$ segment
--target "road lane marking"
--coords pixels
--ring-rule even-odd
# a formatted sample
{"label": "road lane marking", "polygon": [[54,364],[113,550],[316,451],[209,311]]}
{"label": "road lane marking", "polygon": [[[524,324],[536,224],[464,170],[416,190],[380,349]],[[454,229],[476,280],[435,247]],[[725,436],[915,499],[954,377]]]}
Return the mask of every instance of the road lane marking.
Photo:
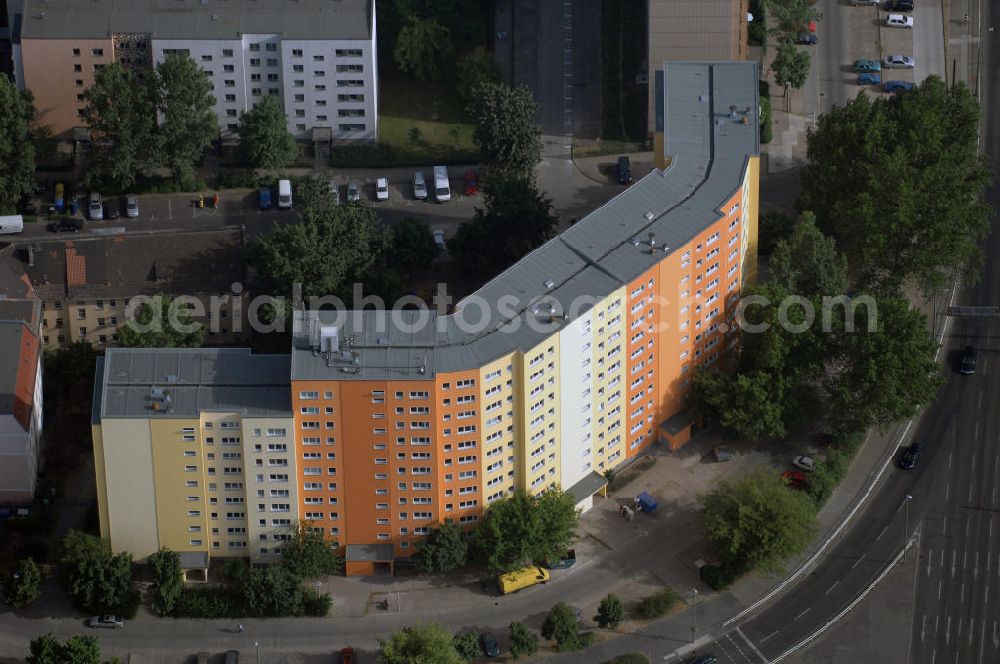
{"label": "road lane marking", "polygon": [[968,495],[967,502],[971,503],[973,498],[973,490],[974,486],[972,482],[970,482],[969,485],[969,490]]}
{"label": "road lane marking", "polygon": [[970,533],[971,518],[967,516],[966,521],[966,531],[965,533],[967,537]]}
{"label": "road lane marking", "polygon": [[968,644],[970,647],[973,645],[974,635],[974,619],[970,618],[970,622],[968,634]]}
{"label": "road lane marking", "polygon": [[948,520],[947,515],[944,515],[943,520],[943,527],[942,534],[946,536],[947,534],[947,524]]}
{"label": "road lane marking", "polygon": [[936,638],[938,633],[939,627],[939,622],[940,616],[936,614],[935,618],[934,633],[935,638]]}
{"label": "road lane marking", "polygon": [[879,541],[886,531],[887,529],[887,525],[882,527],[882,529],[878,535],[875,539],[876,542]]}
{"label": "road lane marking", "polygon": [[774,636],[778,634],[779,630],[776,629],[761,639],[761,643],[763,643],[768,640]]}
{"label": "road lane marking", "polygon": [[943,581],[939,581],[938,595],[937,598],[939,601],[942,597],[942,595]]}
{"label": "road lane marking", "polygon": [[[979,391],[978,410],[982,412],[982,406],[984,394],[984,392],[982,389]],[[973,461],[973,465],[974,467],[974,463]],[[973,458],[974,460],[974,455]]]}
{"label": "road lane marking", "polygon": [[984,601],[984,605],[988,605],[989,597],[989,587],[988,584],[985,588]]}
{"label": "road lane marking", "polygon": [[[991,514],[988,524],[988,538],[992,538],[993,521],[993,517]],[[995,488],[994,486],[994,490],[995,492]]]}
{"label": "road lane marking", "polygon": [[793,621],[797,620],[803,616],[810,611],[812,607],[807,607],[794,618]]}
{"label": "road lane marking", "polygon": [[946,630],[945,638],[946,646],[950,644],[951,617],[950,615],[947,617]]}
{"label": "road lane marking", "polygon": [[830,593],[840,582],[841,581],[837,580],[824,592],[824,596]]}
{"label": "road lane marking", "polygon": [[855,569],[858,565],[859,566],[862,561],[862,558],[859,557],[852,566],[851,569]]}
{"label": "road lane marking", "polygon": [[979,563],[979,553],[977,550],[975,556],[974,568],[973,572],[974,580],[976,579],[978,575]]}
{"label": "road lane marking", "polygon": [[985,632],[986,624],[984,619],[982,622],[981,636],[980,640],[979,659],[981,663],[984,657],[985,637]]}
{"label": "road lane marking", "polygon": [[994,618],[993,627],[993,639],[994,647],[1000,647],[1000,630],[998,630],[999,624],[998,626],[998,621]]}
{"label": "road lane marking", "polygon": [[764,664],[768,664],[769,661],[753,643],[742,631],[738,626],[735,630],[749,646],[761,659]]}
{"label": "road lane marking", "polygon": [[967,569],[967,558],[968,550],[964,550],[963,553],[963,559],[962,568],[963,570]]}
{"label": "road lane marking", "polygon": [[925,642],[926,630],[926,614],[923,614],[922,618],[921,627],[921,642]]}
{"label": "road lane marking", "polygon": [[951,574],[952,578],[954,578],[956,570],[956,564],[957,550],[953,550],[953,555],[951,565]]}
{"label": "road lane marking", "polygon": [[945,552],[943,548],[940,552],[939,566],[943,567],[944,563],[944,556]]}
{"label": "road lane marking", "polygon": [[947,483],[946,486],[945,498],[945,502],[949,502],[950,487],[950,483]]}
{"label": "road lane marking", "polygon": [[949,470],[952,468],[952,464],[953,454],[952,452],[949,452],[948,466]]}
{"label": "road lane marking", "polygon": [[962,629],[963,621],[960,617],[956,621],[957,627],[957,631],[956,640],[957,640],[961,637],[962,633]]}
{"label": "road lane marking", "polygon": [[933,549],[928,549],[928,559],[926,571],[927,577],[928,578],[930,577],[932,565]]}
{"label": "road lane marking", "polygon": [[[980,424],[978,420],[977,420],[975,425],[974,440],[977,440],[979,436],[979,428]],[[981,409],[981,402],[979,408]],[[973,454],[973,458],[974,460],[974,456]]]}

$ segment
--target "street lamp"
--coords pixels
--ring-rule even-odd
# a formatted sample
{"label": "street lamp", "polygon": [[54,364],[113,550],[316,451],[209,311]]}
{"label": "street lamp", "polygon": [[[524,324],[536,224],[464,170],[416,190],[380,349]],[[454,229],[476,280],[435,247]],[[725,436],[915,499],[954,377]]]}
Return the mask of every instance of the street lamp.
{"label": "street lamp", "polygon": [[904,548],[903,551],[902,564],[906,565],[907,546],[909,535],[909,504],[913,497],[912,495],[906,494],[904,504],[905,508],[904,523],[903,544]]}
{"label": "street lamp", "polygon": [[260,664],[259,643],[259,642],[255,640],[254,642],[254,646],[256,651],[256,660],[257,664]]}
{"label": "street lamp", "polygon": [[691,605],[692,611],[691,634],[691,643],[693,644],[695,640],[696,626],[696,599],[698,592],[696,588],[691,588],[692,598]]}

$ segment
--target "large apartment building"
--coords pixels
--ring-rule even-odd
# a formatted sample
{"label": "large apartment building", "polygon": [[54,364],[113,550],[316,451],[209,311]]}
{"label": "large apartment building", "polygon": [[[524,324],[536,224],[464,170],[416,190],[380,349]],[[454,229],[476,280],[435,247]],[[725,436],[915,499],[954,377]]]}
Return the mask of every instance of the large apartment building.
{"label": "large apartment building", "polygon": [[14,42],[14,67],[20,85],[33,91],[39,123],[51,126],[57,138],[72,138],[76,128],[82,128],[83,92],[93,84],[97,70],[113,61],[143,74],[173,51],[193,57],[212,82],[220,133],[225,138],[236,133],[239,116],[268,94],[279,98],[287,116],[288,128],[297,138],[374,140],[377,129],[377,82],[375,0],[152,0],[140,4],[130,0],[20,0],[23,4],[18,38]]}
{"label": "large apartment building", "polygon": [[135,234],[86,236],[72,239],[44,239],[17,241],[0,251],[0,256],[20,270],[41,301],[41,338],[45,347],[63,346],[82,340],[101,346],[116,344],[118,327],[124,323],[129,302],[137,296],[169,295],[194,297],[205,313],[195,318],[207,326],[206,342],[213,344],[232,343],[245,337],[244,312],[235,303],[233,287],[242,288],[246,281],[243,232],[239,230],[211,230],[154,235]]}
{"label": "large apartment building", "polygon": [[[231,465],[235,495],[247,503],[247,520],[262,528],[289,515],[309,521],[345,552],[348,573],[373,573],[414,552],[414,543],[443,521],[474,525],[491,503],[519,489],[536,494],[554,486],[572,492],[582,510],[605,488],[603,473],[633,459],[658,441],[674,449],[688,441],[692,427],[686,409],[692,373],[715,362],[735,342],[733,316],[743,285],[754,276],[759,176],[756,63],[669,63],[664,66],[664,144],[671,163],[647,176],[460,302],[452,313],[421,311],[297,311],[285,381],[289,412],[282,411],[280,450],[263,449],[268,440],[242,426],[242,455],[257,454],[253,464]],[[190,436],[192,445],[207,433],[195,423],[220,410],[233,422],[241,406],[258,407],[240,395],[246,383],[215,382],[211,393],[227,406],[207,402],[176,416],[159,405],[172,385],[188,385],[174,370],[176,351],[110,350],[95,399],[95,449],[129,445],[136,437],[112,432],[106,423],[122,397],[113,382],[136,383],[132,415],[138,428],[161,427],[165,441]],[[179,482],[199,482],[199,450],[163,443],[172,469],[186,455],[192,469],[162,482],[152,460],[156,491],[184,492]],[[171,518],[184,518],[184,507],[201,515],[197,497],[156,503],[156,510],[171,510]],[[209,553],[244,546],[226,543],[221,524],[216,538],[189,537]],[[98,484],[108,488],[107,504],[125,500],[131,489],[109,490],[119,480],[108,471]],[[274,555],[274,541],[247,537],[251,556]],[[155,370],[139,377],[125,369],[143,356]],[[129,543],[110,528],[112,548],[122,551]],[[271,476],[272,458],[282,460],[278,478]],[[147,459],[131,459],[132,467],[147,469]],[[148,546],[132,551],[141,556],[154,550]],[[263,483],[253,496],[250,482]]]}

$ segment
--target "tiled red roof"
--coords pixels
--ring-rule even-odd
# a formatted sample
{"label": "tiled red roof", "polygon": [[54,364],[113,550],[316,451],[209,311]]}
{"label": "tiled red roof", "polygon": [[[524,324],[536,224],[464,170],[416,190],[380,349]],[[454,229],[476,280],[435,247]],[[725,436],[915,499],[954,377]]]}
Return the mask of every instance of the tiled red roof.
{"label": "tiled red roof", "polygon": [[66,244],[65,256],[66,254],[66,264],[67,286],[83,286],[87,284],[86,257],[82,255],[77,254],[76,249],[72,241],[68,241]]}

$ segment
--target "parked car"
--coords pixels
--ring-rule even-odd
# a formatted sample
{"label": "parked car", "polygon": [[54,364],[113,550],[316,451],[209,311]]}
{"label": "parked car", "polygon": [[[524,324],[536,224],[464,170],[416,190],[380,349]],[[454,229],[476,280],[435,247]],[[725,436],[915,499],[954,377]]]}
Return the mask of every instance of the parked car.
{"label": "parked car", "polygon": [[352,180],[348,182],[347,189],[347,198],[348,202],[359,202],[361,199],[360,187],[357,181]]}
{"label": "parked car", "polygon": [[412,180],[414,198],[418,200],[426,200],[428,196],[426,182],[423,173],[419,171],[413,173]]}
{"label": "parked car", "polygon": [[710,654],[705,654],[688,661],[688,664],[717,664],[718,660],[714,655]]}
{"label": "parked car", "polygon": [[48,223],[46,227],[47,231],[56,233],[67,232],[77,232],[82,229],[83,225],[79,220],[73,219],[62,219]]}
{"label": "parked car", "polygon": [[732,451],[727,445],[714,445],[712,453],[716,462],[725,462],[731,460],[732,456]]}
{"label": "parked car", "polygon": [[258,210],[269,210],[272,206],[272,198],[270,189],[266,187],[262,187],[258,189]]}
{"label": "parked car", "polygon": [[923,444],[916,442],[914,442],[906,448],[899,460],[899,467],[902,469],[909,470],[914,468],[919,459],[923,450]]}
{"label": "parked car", "polygon": [[894,68],[913,69],[915,64],[914,59],[911,57],[903,55],[889,55],[884,58],[883,65],[886,68]]}
{"label": "parked car", "polygon": [[911,12],[914,8],[914,4],[913,0],[888,0],[885,4],[885,10],[888,12]]}
{"label": "parked car", "polygon": [[853,6],[879,6],[879,0],[850,0],[850,4]]}
{"label": "parked car", "polygon": [[105,628],[120,629],[124,627],[124,621],[116,616],[114,615],[101,615],[91,617],[88,622],[88,626],[92,628]]}
{"label": "parked car", "polygon": [[900,14],[889,14],[885,19],[885,26],[890,27],[906,28],[910,29],[913,28],[913,18],[909,16],[904,16]]}
{"label": "parked car", "polygon": [[433,172],[434,174],[434,180],[435,198],[437,202],[446,202],[450,200],[451,195],[449,178],[447,171],[447,167],[443,165],[434,166]]}
{"label": "parked car", "polygon": [[881,78],[879,73],[862,73],[857,75],[857,85],[877,85],[881,84]]}
{"label": "parked car", "polygon": [[444,248],[445,244],[444,235],[444,231],[440,230],[434,230],[433,235],[435,243],[441,248]]}
{"label": "parked car", "polygon": [[278,192],[277,207],[280,209],[291,209],[293,206],[293,199],[291,183],[289,179],[283,179],[278,181]]}
{"label": "parked car", "polygon": [[801,45],[814,45],[818,43],[818,38],[815,33],[807,32],[795,34],[794,43]]}
{"label": "parked car", "polygon": [[104,201],[104,217],[107,219],[117,219],[120,215],[120,207],[118,199],[112,198]]}
{"label": "parked car", "polygon": [[389,199],[389,191],[387,179],[383,177],[376,180],[375,191],[377,201],[384,201]]}
{"label": "parked car", "polygon": [[480,635],[480,643],[484,654],[488,657],[499,657],[500,653],[500,647],[493,635],[487,632],[485,632]]}
{"label": "parked car", "polygon": [[630,164],[630,160],[628,156],[619,156],[617,162],[617,175],[618,183],[622,185],[628,184],[632,181],[632,177]]}
{"label": "parked car", "polygon": [[97,192],[91,192],[89,199],[88,213],[91,220],[102,220],[104,215],[103,210],[103,205],[101,195]]}
{"label": "parked car", "polygon": [[464,195],[468,196],[472,196],[477,194],[479,190],[477,175],[475,171],[469,168],[464,175]]}
{"label": "parked car", "polygon": [[815,471],[815,462],[810,456],[797,456],[792,460],[792,464],[798,468],[810,472]]}
{"label": "parked car", "polygon": [[333,200],[335,205],[340,205],[341,203],[340,191],[337,182],[330,180],[328,184],[328,190]]}
{"label": "parked car", "polygon": [[128,195],[126,198],[126,216],[129,218],[137,218],[139,215],[139,207],[138,200],[136,195]]}
{"label": "parked car", "polygon": [[791,470],[782,472],[781,477],[785,484],[791,488],[796,489],[804,489],[808,481],[808,477],[803,471],[792,471]]}
{"label": "parked car", "polygon": [[881,71],[881,63],[877,60],[863,59],[859,59],[854,61],[852,66],[854,71],[858,73],[877,73]]}
{"label": "parked car", "polygon": [[894,80],[884,82],[883,87],[883,91],[890,93],[901,91],[908,91],[914,89],[914,83],[906,81]]}
{"label": "parked car", "polygon": [[354,649],[351,647],[345,647],[340,650],[340,658],[341,664],[356,664],[356,661]]}
{"label": "parked car", "polygon": [[975,374],[978,356],[977,352],[973,346],[966,346],[961,357],[960,372],[963,375],[971,375]]}

